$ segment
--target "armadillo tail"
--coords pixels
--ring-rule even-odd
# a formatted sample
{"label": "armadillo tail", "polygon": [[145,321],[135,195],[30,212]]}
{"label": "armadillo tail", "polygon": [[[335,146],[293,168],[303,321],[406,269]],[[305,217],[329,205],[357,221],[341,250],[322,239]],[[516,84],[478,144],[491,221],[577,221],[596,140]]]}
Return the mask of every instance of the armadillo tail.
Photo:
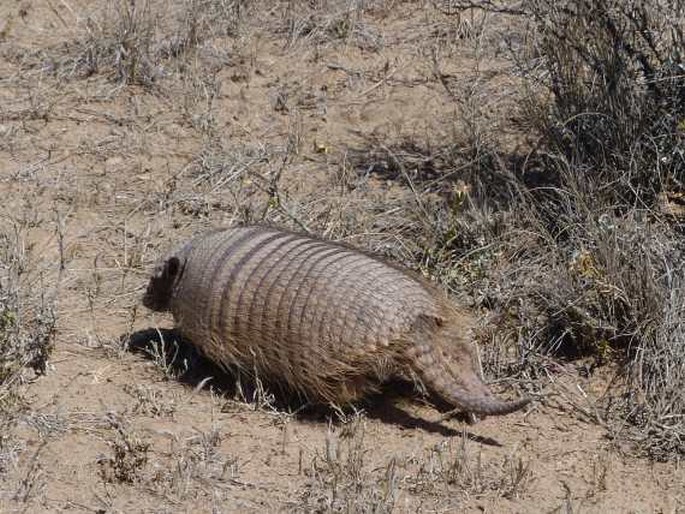
{"label": "armadillo tail", "polygon": [[[530,403],[531,398],[523,398],[512,401],[507,401],[495,398],[485,384],[473,370],[472,362],[454,363],[445,355],[436,355],[431,346],[424,344],[414,348],[412,352],[412,368],[427,387],[448,403],[469,413],[485,416],[492,415],[505,415],[521,409]],[[464,358],[470,358],[470,355],[463,355]]]}
{"label": "armadillo tail", "polygon": [[[516,400],[510,401],[506,401],[495,398],[487,398],[469,397],[463,394],[457,401],[466,411],[482,415],[503,415],[511,413],[521,409],[530,403],[531,399],[526,397]],[[458,396],[452,392],[452,396],[456,398]],[[460,392],[456,394],[461,394]]]}

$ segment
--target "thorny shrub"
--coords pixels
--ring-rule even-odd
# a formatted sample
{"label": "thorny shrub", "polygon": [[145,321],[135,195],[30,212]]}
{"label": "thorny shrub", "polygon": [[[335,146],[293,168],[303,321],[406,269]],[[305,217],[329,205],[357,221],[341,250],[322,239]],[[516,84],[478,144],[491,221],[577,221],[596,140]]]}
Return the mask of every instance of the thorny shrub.
{"label": "thorny shrub", "polygon": [[[472,207],[456,213],[449,205],[432,215],[432,231],[425,243],[432,274],[471,293],[471,301],[496,313],[490,336],[501,344],[485,356],[486,369],[508,363],[510,374],[520,373],[532,378],[544,374],[542,354],[571,359],[590,356],[598,366],[612,360],[622,368],[623,387],[613,388],[604,401],[604,421],[617,432],[627,430],[629,436],[640,441],[642,450],[659,459],[675,458],[685,452],[685,359],[683,273],[682,221],[661,210],[664,192],[684,190],[685,66],[683,24],[685,5],[681,2],[611,1],[558,2],[549,0],[531,0],[523,4],[533,25],[531,43],[519,57],[532,94],[519,115],[536,130],[538,145],[526,157],[506,157],[485,146],[476,149],[469,165],[479,196]],[[465,165],[463,157],[455,154],[454,168]]]}
{"label": "thorny shrub", "polygon": [[[508,155],[483,138],[467,137],[450,148],[424,149],[410,145],[358,153],[367,156],[363,168],[405,185],[415,193],[416,205],[405,205],[392,219],[403,221],[398,230],[415,266],[432,275],[473,306],[491,312],[490,321],[479,337],[495,344],[484,344],[483,362],[486,374],[521,378],[530,385],[549,374],[549,356],[574,361],[591,359],[590,371],[611,361],[619,366],[623,380],[602,399],[601,421],[617,435],[639,441],[642,450],[658,459],[674,459],[685,452],[685,340],[683,332],[685,297],[681,294],[685,248],[682,238],[683,221],[662,208],[666,192],[682,193],[685,168],[685,41],[682,30],[685,8],[683,2],[601,1],[562,2],[531,0],[522,4],[532,25],[530,43],[516,56],[531,92],[518,114],[522,125],[534,128],[536,143],[528,155]],[[466,194],[458,181],[461,177],[469,186]]]}

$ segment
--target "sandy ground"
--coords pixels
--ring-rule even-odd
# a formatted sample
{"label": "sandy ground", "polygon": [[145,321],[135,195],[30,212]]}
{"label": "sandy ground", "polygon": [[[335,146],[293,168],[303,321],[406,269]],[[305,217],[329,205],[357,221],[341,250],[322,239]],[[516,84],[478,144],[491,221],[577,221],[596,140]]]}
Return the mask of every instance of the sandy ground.
{"label": "sandy ground", "polygon": [[[391,212],[414,194],[374,168],[377,153],[411,144],[431,148],[479,134],[511,150],[527,143],[525,131],[510,124],[518,83],[506,50],[522,42],[525,25],[510,17],[473,12],[457,17],[420,2],[372,2],[364,9],[353,3],[248,2],[239,19],[228,2],[149,2],[147,12],[140,1],[129,25],[122,23],[128,2],[7,1],[0,4],[0,189],[3,230],[17,230],[36,288],[57,295],[58,331],[46,374],[30,377],[21,388],[26,403],[12,439],[11,463],[0,483],[0,509],[4,512],[520,512],[685,512],[685,471],[676,463],[654,463],[623,450],[610,432],[573,406],[592,406],[608,381],[609,370],[590,379],[579,376],[573,364],[561,364],[528,411],[467,425],[457,419],[433,424],[438,412],[411,391],[372,398],[361,413],[295,412],[299,405],[275,403],[267,392],[247,386],[242,398],[229,378],[179,380],[163,356],[127,351],[120,342],[149,328],[173,326],[169,318],[148,312],[139,303],[150,267],[160,252],[200,228],[273,213],[273,218],[383,251],[394,244],[394,256],[402,258],[401,225]],[[202,35],[195,47],[176,59],[158,49],[179,46],[195,30]],[[154,33],[151,53],[144,53],[146,29]],[[133,68],[120,64],[137,51],[140,58]],[[121,73],[133,80],[122,85]]]}

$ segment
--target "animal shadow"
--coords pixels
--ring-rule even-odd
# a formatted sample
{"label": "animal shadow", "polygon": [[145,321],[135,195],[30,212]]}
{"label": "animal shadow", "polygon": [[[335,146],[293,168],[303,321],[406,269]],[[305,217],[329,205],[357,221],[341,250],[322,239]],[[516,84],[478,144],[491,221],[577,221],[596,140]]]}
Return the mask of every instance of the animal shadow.
{"label": "animal shadow", "polygon": [[[251,376],[234,369],[227,370],[215,364],[204,356],[192,345],[172,329],[149,328],[121,336],[120,341],[124,347],[153,361],[168,376],[195,389],[200,389],[208,386],[224,397],[246,402],[266,405],[280,412],[294,413],[300,421],[319,423],[337,419],[352,412],[352,408],[337,410],[328,405],[311,403],[297,395],[274,384],[265,384]],[[463,436],[484,445],[501,446],[497,441],[462,430],[456,430],[441,423],[414,416],[396,405],[403,398],[416,397],[416,390],[411,383],[397,379],[384,384],[378,393],[365,398],[359,405],[369,418],[406,429],[418,429],[448,437]],[[438,398],[431,397],[431,404],[441,412],[446,412],[451,408]],[[465,421],[466,417],[459,414],[453,417]]]}

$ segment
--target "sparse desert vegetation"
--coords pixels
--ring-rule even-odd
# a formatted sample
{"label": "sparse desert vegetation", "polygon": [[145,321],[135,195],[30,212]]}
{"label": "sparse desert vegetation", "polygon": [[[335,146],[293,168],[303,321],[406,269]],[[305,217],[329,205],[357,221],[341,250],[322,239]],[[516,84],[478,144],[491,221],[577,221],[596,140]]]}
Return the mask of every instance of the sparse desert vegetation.
{"label": "sparse desert vegetation", "polygon": [[[685,316],[683,224],[685,220],[685,4],[681,1],[591,1],[215,0],[7,1],[0,3],[0,301],[0,512],[281,512],[685,512]],[[537,401],[525,412],[468,426],[458,418],[435,424],[437,410],[410,384],[389,384],[384,393],[346,411],[316,407],[286,397],[266,383],[216,369],[174,336],[170,318],[150,313],[139,304],[152,264],[169,246],[204,228],[242,221],[265,221],[347,242],[405,264],[437,282],[479,316],[475,334],[484,375],[499,393],[532,395]]]}

